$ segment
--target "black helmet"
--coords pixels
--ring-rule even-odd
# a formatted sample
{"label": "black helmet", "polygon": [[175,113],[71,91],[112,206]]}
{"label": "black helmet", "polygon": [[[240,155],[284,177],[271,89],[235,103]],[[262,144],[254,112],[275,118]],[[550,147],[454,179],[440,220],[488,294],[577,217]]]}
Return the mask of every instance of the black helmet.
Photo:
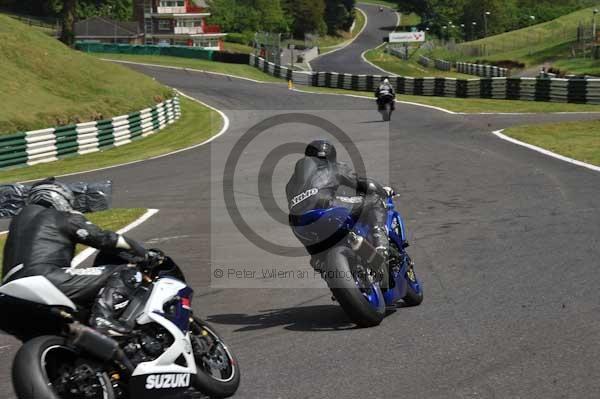
{"label": "black helmet", "polygon": [[44,180],[32,186],[27,199],[27,204],[34,204],[53,208],[60,211],[69,211],[73,209],[74,200],[75,200],[72,190],[66,185],[57,181],[53,177]]}
{"label": "black helmet", "polygon": [[331,162],[336,162],[337,153],[335,148],[333,144],[326,140],[315,140],[310,143],[306,148],[305,155],[311,157],[315,157],[325,159]]}

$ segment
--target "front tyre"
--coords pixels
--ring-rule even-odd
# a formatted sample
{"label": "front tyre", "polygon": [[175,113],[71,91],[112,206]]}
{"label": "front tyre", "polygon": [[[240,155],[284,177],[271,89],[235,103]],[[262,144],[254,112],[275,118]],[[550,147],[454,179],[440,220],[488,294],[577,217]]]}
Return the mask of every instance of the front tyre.
{"label": "front tyre", "polygon": [[56,336],[41,336],[28,341],[21,347],[16,356],[13,364],[12,375],[15,393],[19,399],[116,399],[109,377],[92,362],[81,357],[78,350],[69,346],[65,338]]}
{"label": "front tyre", "polygon": [[240,370],[237,360],[219,336],[212,326],[196,317],[194,317],[191,326],[191,337],[193,350],[197,368],[197,374],[192,377],[192,384],[195,389],[214,398],[225,398],[234,395],[238,388],[240,383]]}
{"label": "front tyre", "polygon": [[361,327],[371,327],[379,325],[385,316],[385,301],[380,287],[372,282],[367,274],[362,270],[352,270],[349,263],[348,258],[351,254],[349,248],[340,246],[330,250],[327,256],[327,270],[322,272],[322,276],[326,281],[336,299],[352,322]]}
{"label": "front tyre", "polygon": [[409,263],[406,274],[407,287],[407,291],[405,296],[403,299],[405,305],[410,307],[419,305],[422,303],[424,296],[423,292],[423,288],[414,271],[414,265],[411,259]]}
{"label": "front tyre", "polygon": [[387,103],[382,111],[382,113],[383,121],[387,122],[390,121],[391,117],[391,107],[389,103],[388,104]]}

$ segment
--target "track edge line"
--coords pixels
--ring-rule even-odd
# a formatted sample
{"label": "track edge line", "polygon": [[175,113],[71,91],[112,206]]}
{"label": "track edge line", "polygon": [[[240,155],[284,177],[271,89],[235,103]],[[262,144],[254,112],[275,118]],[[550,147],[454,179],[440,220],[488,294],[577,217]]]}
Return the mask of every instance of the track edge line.
{"label": "track edge line", "polygon": [[502,133],[506,130],[503,129],[495,131],[491,133],[503,140],[510,142],[517,145],[525,147],[529,149],[554,158],[577,166],[582,167],[598,172],[600,172],[600,166],[590,164],[568,157],[564,156],[543,148],[518,140],[508,136]]}

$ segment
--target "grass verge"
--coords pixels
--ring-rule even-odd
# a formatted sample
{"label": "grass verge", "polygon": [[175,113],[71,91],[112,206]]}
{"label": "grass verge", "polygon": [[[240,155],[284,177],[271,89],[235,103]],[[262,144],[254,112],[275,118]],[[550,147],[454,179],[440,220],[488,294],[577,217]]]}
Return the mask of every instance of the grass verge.
{"label": "grass verge", "polygon": [[150,106],[170,95],[170,90],[148,77],[121,66],[100,61],[83,53],[71,50],[55,39],[40,31],[4,15],[0,15],[0,84],[2,96],[4,100],[0,109],[0,132],[7,133],[45,128],[77,122],[82,122],[130,113]]}
{"label": "grass verge", "polygon": [[[452,98],[405,95],[398,95],[397,100],[411,102],[443,108],[454,112],[473,113],[512,113],[516,112],[527,113],[573,112],[600,112],[600,107],[595,105],[558,103],[526,101]],[[354,95],[363,96],[369,98],[375,98],[371,92],[303,86],[298,85],[296,89],[308,92],[337,94]]]}
{"label": "grass verge", "polygon": [[281,82],[281,80],[266,74],[254,67],[249,65],[222,63],[213,61],[166,56],[142,55],[119,54],[103,53],[90,54],[98,58],[144,63],[195,69],[210,72],[214,72],[228,74],[258,80],[264,82]]}
{"label": "grass verge", "polygon": [[427,68],[417,63],[414,56],[408,61],[401,60],[401,59],[392,55],[385,53],[383,46],[370,50],[365,53],[365,58],[369,61],[381,68],[396,75],[416,77],[442,77],[465,78],[473,78],[473,76],[458,73],[450,71],[443,71],[432,68]]}
{"label": "grass verge", "polygon": [[254,49],[253,47],[246,45],[238,43],[229,42],[225,41],[224,44],[224,50],[227,51],[238,53],[242,53],[249,54],[253,53]]}
{"label": "grass verge", "polygon": [[593,121],[571,122],[526,125],[510,128],[505,130],[503,134],[524,142],[543,148],[567,157],[598,166],[600,166],[600,120]]}
{"label": "grass verge", "polygon": [[[141,217],[146,211],[146,209],[140,208],[125,209],[117,208],[104,211],[86,214],[86,217],[95,224],[107,230],[115,231],[120,229],[131,223]],[[0,276],[1,274],[3,253],[7,235],[3,233],[0,237]],[[87,247],[82,245],[77,245],[76,250],[77,254]]]}
{"label": "grass verge", "polygon": [[[588,50],[588,59],[583,59],[580,49],[577,53],[575,58],[571,48],[576,47],[578,26],[583,23],[590,26],[595,6],[577,11],[543,23],[469,42],[465,42],[456,46],[456,51],[450,52],[443,48],[438,48],[433,51],[432,56],[453,61],[481,62],[516,61],[523,63],[526,67],[535,69],[542,65],[552,66],[569,73],[599,75],[600,71],[600,65],[590,60]],[[485,48],[485,55],[472,55],[481,54],[481,48]]]}
{"label": "grass verge", "polygon": [[54,162],[2,171],[0,173],[0,182],[12,182],[29,180],[51,176],[55,176],[109,166],[148,158],[188,147],[202,142],[219,132],[224,123],[220,115],[215,111],[185,98],[181,98],[182,116],[177,122],[150,136],[138,140],[126,145],[90,154],[68,158]]}

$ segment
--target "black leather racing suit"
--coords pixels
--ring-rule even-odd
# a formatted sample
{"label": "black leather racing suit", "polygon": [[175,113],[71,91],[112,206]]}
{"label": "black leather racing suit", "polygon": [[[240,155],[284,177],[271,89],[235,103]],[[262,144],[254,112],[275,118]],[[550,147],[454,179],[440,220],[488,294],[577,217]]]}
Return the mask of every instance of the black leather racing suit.
{"label": "black leather racing suit", "polygon": [[[378,86],[378,87],[375,92],[375,96],[377,99],[377,103],[379,107],[379,110],[382,110],[384,105],[381,101],[381,100],[384,96],[388,96],[388,95],[395,99],[396,94],[395,93],[394,88],[389,84],[383,83]],[[393,100],[391,103],[391,109],[395,111],[395,103]]]}
{"label": "black leather racing suit", "polygon": [[[113,232],[103,230],[86,219],[82,214],[75,212],[63,212],[37,205],[27,205],[20,213],[12,219],[4,251],[2,283],[26,277],[40,275],[44,276],[66,295],[78,305],[89,305],[105,285],[111,285],[119,292],[114,299],[126,298],[137,271],[124,265],[105,265],[93,268],[73,269],[69,268],[74,255],[76,243],[82,244],[102,250],[115,250],[119,236]],[[126,239],[132,248],[131,251],[142,257],[146,250],[132,240]]]}
{"label": "black leather racing suit", "polygon": [[[294,172],[286,187],[286,191],[290,216],[290,224],[294,224],[297,217],[310,210],[338,206],[349,208],[363,220],[373,225],[373,239],[375,246],[388,246],[387,234],[385,230],[386,216],[385,200],[387,193],[383,187],[371,179],[359,178],[351,168],[342,163],[332,162],[319,158],[306,156],[296,163]],[[308,252],[312,255],[316,254],[307,247]]]}

